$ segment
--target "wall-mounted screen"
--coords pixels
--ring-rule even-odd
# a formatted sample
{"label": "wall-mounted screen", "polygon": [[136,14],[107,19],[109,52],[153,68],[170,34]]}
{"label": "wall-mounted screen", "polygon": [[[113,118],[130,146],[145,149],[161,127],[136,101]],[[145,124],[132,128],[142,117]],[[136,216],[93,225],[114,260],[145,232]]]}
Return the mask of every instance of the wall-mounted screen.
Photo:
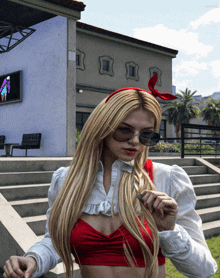
{"label": "wall-mounted screen", "polygon": [[0,105],[13,103],[15,102],[19,102],[22,100],[21,81],[22,75],[22,71],[18,71],[16,72],[10,73],[0,76]]}

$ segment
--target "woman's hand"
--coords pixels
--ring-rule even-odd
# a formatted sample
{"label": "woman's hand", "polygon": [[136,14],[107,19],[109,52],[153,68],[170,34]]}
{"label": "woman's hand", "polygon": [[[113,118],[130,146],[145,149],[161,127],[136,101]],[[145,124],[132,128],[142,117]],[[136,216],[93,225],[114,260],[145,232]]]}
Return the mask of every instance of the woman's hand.
{"label": "woman's hand", "polygon": [[153,217],[157,226],[158,230],[158,231],[173,230],[175,226],[176,220],[177,220],[178,206],[175,200],[167,195],[166,193],[154,191],[147,191],[145,190],[141,192],[142,196],[141,200],[146,208],[149,209],[149,210]]}
{"label": "woman's hand", "polygon": [[6,262],[4,267],[3,268],[4,272],[3,277],[6,278],[28,278],[32,275],[36,268],[37,264],[36,260],[32,257],[27,257],[11,256],[9,260],[7,261]]}

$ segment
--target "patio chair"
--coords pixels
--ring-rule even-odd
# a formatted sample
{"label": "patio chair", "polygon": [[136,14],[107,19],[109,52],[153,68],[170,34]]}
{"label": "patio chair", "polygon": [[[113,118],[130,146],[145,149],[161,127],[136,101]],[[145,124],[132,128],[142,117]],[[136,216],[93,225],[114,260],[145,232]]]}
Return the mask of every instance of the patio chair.
{"label": "patio chair", "polygon": [[22,141],[21,145],[12,145],[11,157],[12,155],[13,157],[13,150],[14,148],[21,149],[25,149],[26,151],[26,157],[27,155],[27,150],[30,149],[38,149],[40,148],[41,138],[41,133],[34,133],[32,134],[23,134]]}
{"label": "patio chair", "polygon": [[0,149],[4,149],[5,136],[3,135],[1,135],[0,138]]}

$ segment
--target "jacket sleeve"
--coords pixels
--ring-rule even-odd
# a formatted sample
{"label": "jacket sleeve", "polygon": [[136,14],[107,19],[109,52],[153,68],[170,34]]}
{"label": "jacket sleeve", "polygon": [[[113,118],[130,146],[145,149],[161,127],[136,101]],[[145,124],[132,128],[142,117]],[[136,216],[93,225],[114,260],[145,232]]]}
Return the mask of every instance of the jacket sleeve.
{"label": "jacket sleeve", "polygon": [[174,231],[165,231],[159,232],[160,244],[163,255],[170,259],[178,271],[187,277],[194,278],[207,278],[212,276],[217,271],[217,265],[215,260],[214,260],[206,243],[202,229],[202,223],[201,219],[195,210],[196,200],[196,196],[191,182],[188,176],[183,169],[178,166],[174,165],[171,169],[169,180],[170,184],[170,196],[175,199],[178,205],[178,215]]}
{"label": "jacket sleeve", "polygon": [[51,209],[54,202],[61,188],[68,170],[70,168],[66,167],[62,167],[53,173],[50,187],[48,191],[48,198],[49,208],[46,213],[47,218],[45,234],[43,239],[32,246],[24,255],[25,256],[31,256],[35,258],[37,262],[37,267],[35,271],[32,275],[31,277],[33,278],[38,277],[48,272],[49,270],[54,268],[61,260],[59,256],[55,250],[52,243],[48,229],[48,221]]}

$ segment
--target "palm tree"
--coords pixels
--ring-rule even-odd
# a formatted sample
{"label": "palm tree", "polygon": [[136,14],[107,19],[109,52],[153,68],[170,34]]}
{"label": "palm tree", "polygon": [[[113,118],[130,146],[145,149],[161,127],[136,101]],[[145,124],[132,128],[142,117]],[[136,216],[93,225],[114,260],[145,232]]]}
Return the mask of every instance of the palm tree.
{"label": "palm tree", "polygon": [[219,128],[220,124],[220,100],[216,101],[211,98],[208,98],[209,101],[205,103],[205,107],[201,110],[201,116],[203,117],[203,121],[207,122],[209,124],[207,125],[218,126]]}
{"label": "palm tree", "polygon": [[198,117],[200,112],[199,108],[192,104],[192,101],[194,101],[193,95],[198,91],[191,92],[187,87],[186,90],[182,92],[180,89],[180,93],[175,94],[178,98],[178,102],[177,100],[165,105],[166,108],[165,115],[169,123],[170,124],[174,124],[176,131],[177,138],[178,137],[180,137],[180,131],[181,123],[188,123],[193,119]]}

